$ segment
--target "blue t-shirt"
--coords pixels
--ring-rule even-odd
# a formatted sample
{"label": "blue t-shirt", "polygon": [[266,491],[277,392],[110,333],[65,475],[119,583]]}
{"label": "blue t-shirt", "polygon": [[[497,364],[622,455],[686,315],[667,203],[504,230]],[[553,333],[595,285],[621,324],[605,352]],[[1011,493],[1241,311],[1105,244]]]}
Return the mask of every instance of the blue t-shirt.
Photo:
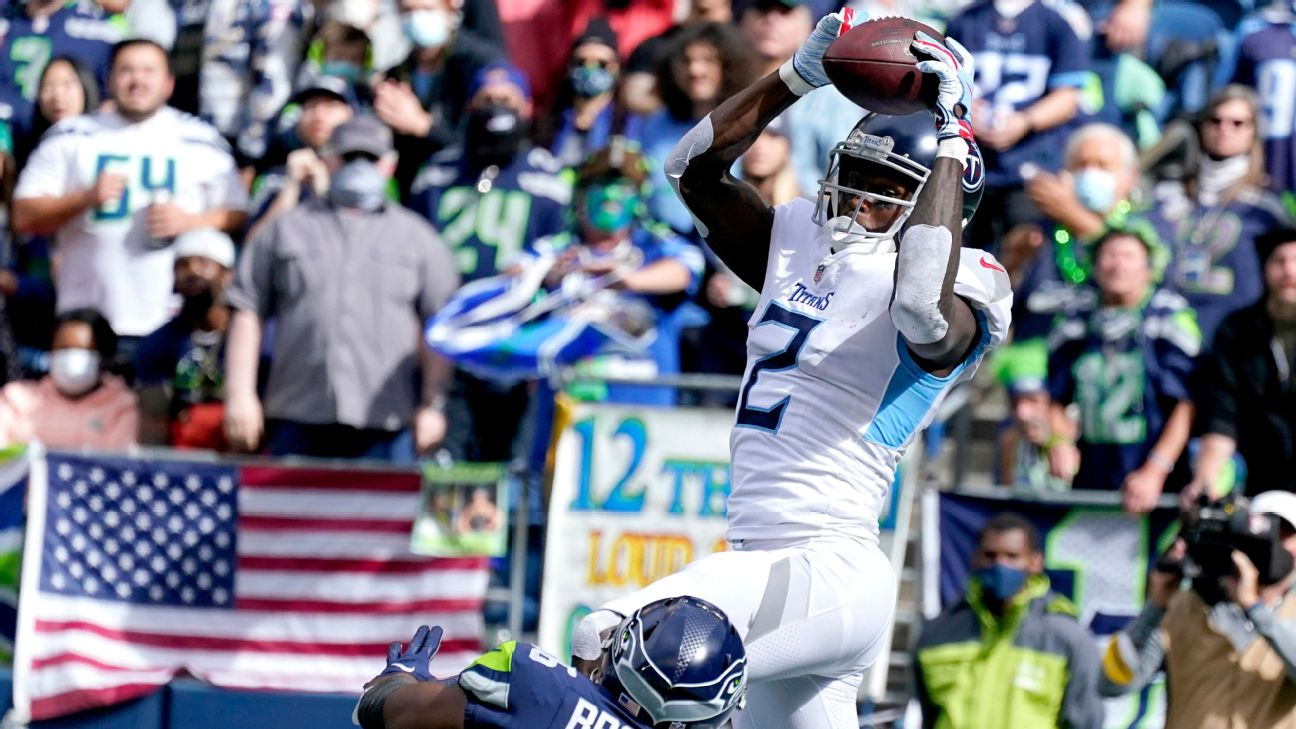
{"label": "blue t-shirt", "polygon": [[554,158],[547,150],[536,148],[524,150],[494,176],[469,169],[461,148],[455,147],[439,152],[421,169],[412,185],[408,207],[427,218],[437,229],[443,241],[454,253],[464,283],[496,275],[531,243],[545,236],[562,232],[566,223],[567,208],[571,200],[571,184]]}
{"label": "blue t-shirt", "polygon": [[1147,216],[1171,248],[1171,262],[1165,278],[1167,285],[1183,296],[1196,312],[1205,344],[1210,344],[1217,328],[1227,315],[1258,300],[1264,290],[1261,263],[1254,246],[1255,238],[1268,230],[1287,225],[1288,218],[1277,197],[1267,192],[1246,191],[1224,206],[1208,208],[1180,195],[1155,207]]}
{"label": "blue t-shirt", "polygon": [[1296,189],[1296,23],[1271,23],[1244,37],[1240,45],[1233,81],[1253,87],[1257,90],[1261,104],[1261,126],[1264,137],[1266,165],[1271,189],[1278,192]]}
{"label": "blue t-shirt", "polygon": [[97,75],[102,98],[105,87],[109,60],[113,46],[128,35],[124,16],[108,14],[91,0],[73,0],[49,16],[34,20],[26,14],[24,3],[13,2],[3,12],[0,47],[0,83],[14,86],[27,101],[34,101],[44,67],[54,57],[67,56],[75,59]]}
{"label": "blue t-shirt", "polygon": [[[957,39],[975,55],[975,83],[978,99],[986,101],[995,116],[1005,115],[1025,109],[1056,88],[1083,86],[1088,78],[1089,51],[1068,22],[1057,11],[1041,2],[1034,2],[1015,18],[1001,16],[990,0],[983,0],[950,20],[946,35]],[[1026,163],[1051,172],[1061,168],[1064,145],[1072,125],[1064,124],[1048,130],[1026,135],[1015,145],[1002,153],[982,146],[986,167],[986,183],[992,187],[1019,186],[1023,180],[1021,169]],[[974,119],[974,125],[987,125],[990,120]]]}
{"label": "blue t-shirt", "polygon": [[607,729],[647,729],[648,725],[634,717],[640,710],[627,697],[624,702],[610,695],[576,670],[530,644],[509,641],[483,656],[460,674],[458,682],[468,699],[464,714],[464,726],[468,729],[562,729],[566,727],[599,727]]}
{"label": "blue t-shirt", "polygon": [[1162,289],[1153,293],[1142,307],[1127,309],[1101,306],[1095,289],[1081,289],[1049,337],[1049,393],[1056,403],[1077,405],[1080,412],[1080,468],[1073,481],[1073,489],[1119,490],[1126,476],[1144,464],[1177,402],[1190,399],[1189,381],[1202,340],[1193,311],[1181,296]]}

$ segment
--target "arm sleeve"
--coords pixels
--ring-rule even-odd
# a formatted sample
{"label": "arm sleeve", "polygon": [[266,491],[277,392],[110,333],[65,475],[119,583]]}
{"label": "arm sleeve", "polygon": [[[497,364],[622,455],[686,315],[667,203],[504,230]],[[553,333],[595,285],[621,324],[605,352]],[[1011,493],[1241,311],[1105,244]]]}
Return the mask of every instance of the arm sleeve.
{"label": "arm sleeve", "polygon": [[1165,654],[1164,642],[1159,626],[1166,611],[1149,603],[1126,628],[1111,637],[1102,660],[1097,690],[1104,696],[1118,696],[1141,690],[1162,666]]}
{"label": "arm sleeve", "polygon": [[439,310],[458,288],[460,281],[454,258],[449,249],[429,225],[419,222],[427,241],[425,246],[427,250],[422,262],[419,313],[424,320]]}
{"label": "arm sleeve", "polygon": [[1232,355],[1236,348],[1227,323],[1219,329],[1213,343],[1212,351],[1205,359],[1198,380],[1199,386],[1195,392],[1198,410],[1197,415],[1198,427],[1202,434],[1217,434],[1236,439],[1238,434],[1237,421],[1237,405],[1238,375]]}
{"label": "arm sleeve", "polygon": [[47,135],[31,154],[20,175],[13,195],[14,199],[21,199],[45,197],[59,197],[69,194],[73,189],[71,163],[73,151],[73,137],[67,134],[52,136]]}
{"label": "arm sleeve", "polygon": [[227,301],[233,308],[251,310],[264,320],[274,312],[275,303],[274,274],[275,245],[280,220],[273,221],[245,246],[239,259],[233,285],[226,292]]}
{"label": "arm sleeve", "polygon": [[1061,15],[1055,15],[1052,25],[1052,63],[1046,85],[1049,90],[1061,87],[1083,87],[1089,76],[1090,56],[1087,44],[1080,40],[1073,28]]}
{"label": "arm sleeve", "polygon": [[1247,615],[1258,632],[1282,659],[1289,684],[1296,684],[1296,625],[1291,621],[1277,617],[1269,607],[1259,604],[1246,611]]}
{"label": "arm sleeve", "polygon": [[1068,680],[1064,695],[1059,725],[1065,729],[1102,729],[1104,718],[1103,701],[1098,689],[1099,673],[1099,659],[1093,639],[1089,632],[1077,623],[1069,623],[1073,627],[1068,667]]}
{"label": "arm sleeve", "polygon": [[1202,337],[1195,313],[1191,308],[1182,308],[1166,318],[1163,333],[1154,343],[1154,352],[1160,365],[1160,390],[1163,395],[1176,400],[1191,401],[1190,383],[1196,367],[1196,358],[1200,352]]}

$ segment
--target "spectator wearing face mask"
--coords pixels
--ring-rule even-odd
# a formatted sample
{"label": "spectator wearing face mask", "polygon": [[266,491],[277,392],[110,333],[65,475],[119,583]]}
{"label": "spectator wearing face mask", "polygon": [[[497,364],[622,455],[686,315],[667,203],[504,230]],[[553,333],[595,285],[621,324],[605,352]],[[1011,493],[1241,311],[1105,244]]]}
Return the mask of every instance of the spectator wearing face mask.
{"label": "spectator wearing face mask", "polygon": [[223,432],[224,367],[223,360],[225,337],[232,313],[223,295],[232,282],[236,248],[228,235],[211,229],[201,229],[178,236],[175,245],[175,287],[183,302],[179,313],[170,321],[144,339],[135,355],[135,369],[141,406],[141,443],[222,450],[227,448]]}
{"label": "spectator wearing face mask", "polygon": [[1196,173],[1185,182],[1166,182],[1157,186],[1158,205],[1152,219],[1172,248],[1172,263],[1167,279],[1198,313],[1205,343],[1210,344],[1219,325],[1229,313],[1258,301],[1264,289],[1254,240],[1265,231],[1288,225],[1288,216],[1277,196],[1265,189],[1264,153],[1259,128],[1260,103],[1253,89],[1232,84],[1219,91],[1207,104],[1200,122],[1201,155]]}
{"label": "spectator wearing face mask", "polygon": [[413,177],[431,155],[458,140],[464,125],[464,112],[471,94],[472,79],[486,66],[507,60],[500,45],[494,44],[462,25],[462,0],[400,0],[403,27],[414,48],[404,61],[388,71],[375,88],[374,110],[378,117],[396,132],[396,149],[399,159],[396,177],[401,191],[408,190]]}
{"label": "spectator wearing face mask", "polygon": [[342,22],[330,21],[321,26],[307,47],[306,56],[298,71],[295,86],[299,93],[316,85],[321,79],[330,78],[342,80],[350,87],[350,94],[360,102],[371,103],[373,94],[369,79],[374,70],[373,63],[374,46],[370,38],[361,28]]}
{"label": "spectator wearing face mask", "polygon": [[[580,38],[574,44],[569,57],[565,78],[558,92],[558,99],[552,112],[539,122],[536,137],[538,145],[547,148],[563,166],[574,167],[590,155],[606,146],[612,134],[621,133],[633,136],[637,131],[641,118],[621,113],[614,97],[620,70],[616,35],[603,18],[593,18]],[[619,121],[621,128],[615,129]]]}
{"label": "spectator wearing face mask", "polygon": [[[563,230],[572,187],[561,175],[561,165],[544,149],[531,146],[525,141],[533,110],[527,81],[516,68],[502,64],[485,68],[473,78],[464,142],[435,155],[419,173],[411,190],[410,208],[426,217],[441,232],[443,241],[453,252],[463,281],[472,281],[498,274],[531,242]],[[450,403],[453,421],[468,424],[468,429],[453,433],[447,446],[454,456],[477,460],[508,461],[529,399],[527,385],[493,382],[459,371]]]}
{"label": "spectator wearing face mask", "polygon": [[271,220],[302,202],[322,196],[328,191],[329,173],[322,159],[322,153],[333,131],[354,116],[355,102],[349,84],[341,78],[322,76],[293,96],[292,103],[298,107],[294,135],[301,147],[288,153],[284,163],[269,169],[254,180],[250,197],[248,238],[252,237]]}
{"label": "spectator wearing face mask", "polygon": [[[422,325],[459,285],[450,253],[424,219],[387,200],[385,192],[395,163],[390,130],[373,116],[363,114],[334,129],[324,159],[332,175],[327,196],[311,200],[275,218],[247,244],[227,300],[235,310],[226,345],[225,433],[232,449],[255,451],[267,430],[270,454],[412,461],[415,449],[425,453],[445,436],[444,408],[449,368],[422,345]],[[256,390],[264,321],[275,317],[274,350],[263,406]]]}
{"label": "spectator wearing face mask", "polygon": [[1019,341],[1046,337],[1058,312],[1066,305],[1076,288],[1091,280],[1093,242],[1111,224],[1120,224],[1131,212],[1143,208],[1133,198],[1140,177],[1139,154],[1132,140],[1119,129],[1108,124],[1096,123],[1079,128],[1069,136],[1063,152],[1064,170],[1057,174],[1039,171],[1027,182],[1026,191],[1041,214],[1040,222],[1016,225],[1005,237],[1000,258],[1012,280],[1015,294],[1013,316],[1014,338]]}
{"label": "spectator wearing face mask", "polygon": [[0,390],[0,442],[8,444],[24,443],[34,439],[51,448],[88,448],[102,450],[120,450],[137,443],[139,418],[136,396],[119,377],[107,373],[106,368],[116,355],[117,338],[104,316],[94,309],[83,308],[65,311],[58,316],[52,346],[50,374],[36,382],[27,381],[10,383]]}

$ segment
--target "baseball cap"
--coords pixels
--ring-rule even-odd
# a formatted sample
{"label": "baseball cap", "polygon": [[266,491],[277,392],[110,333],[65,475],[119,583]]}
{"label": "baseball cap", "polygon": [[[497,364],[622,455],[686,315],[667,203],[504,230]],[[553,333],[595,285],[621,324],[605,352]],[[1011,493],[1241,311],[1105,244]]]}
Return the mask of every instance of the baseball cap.
{"label": "baseball cap", "polygon": [[381,157],[393,151],[393,141],[391,129],[372,114],[360,114],[336,127],[329,140],[328,152],[340,156],[358,152],[366,153],[376,157]]}
{"label": "baseball cap", "polygon": [[1296,493],[1275,490],[1261,493],[1254,497],[1251,502],[1251,511],[1259,513],[1271,514],[1285,520],[1290,528],[1296,529]]}
{"label": "baseball cap", "polygon": [[1018,396],[1047,391],[1047,345],[1042,341],[1027,341],[1014,343],[996,350],[992,362],[992,370],[1011,396]]}
{"label": "baseball cap", "polygon": [[768,125],[766,125],[763,131],[777,135],[786,139],[790,139],[790,125],[785,115],[779,115],[772,120]]}
{"label": "baseball cap", "polygon": [[182,233],[177,236],[173,245],[173,252],[177,259],[186,257],[197,256],[208,258],[228,268],[233,268],[235,261],[235,246],[229,235],[212,228],[200,228]]}
{"label": "baseball cap", "polygon": [[518,88],[527,99],[532,99],[529,81],[521,70],[511,64],[499,62],[490,64],[478,70],[473,76],[469,86],[467,95],[469,99],[477,95],[480,90],[488,86],[500,83],[510,83]]}
{"label": "baseball cap", "polygon": [[290,103],[302,104],[309,99],[318,96],[329,96],[346,103],[353,108],[357,105],[355,95],[350,83],[339,77],[321,75],[312,80],[309,84],[297,91],[290,99]]}

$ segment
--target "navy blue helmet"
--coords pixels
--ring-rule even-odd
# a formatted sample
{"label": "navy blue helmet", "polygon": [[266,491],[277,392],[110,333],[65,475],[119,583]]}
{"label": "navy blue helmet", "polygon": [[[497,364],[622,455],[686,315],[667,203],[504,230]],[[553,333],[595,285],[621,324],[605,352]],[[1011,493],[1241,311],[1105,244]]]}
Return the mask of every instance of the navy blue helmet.
{"label": "navy blue helmet", "polygon": [[[855,211],[843,209],[847,200],[867,200],[901,206],[903,210],[887,230],[863,232],[855,228],[849,232],[865,239],[889,239],[895,236],[911,213],[915,202],[931,171],[937,153],[937,139],[930,112],[923,111],[903,116],[867,114],[857,123],[845,140],[837,144],[830,152],[827,173],[821,183],[814,221],[821,225],[840,216],[848,217],[844,224],[854,219]],[[869,165],[881,167],[886,174],[899,178],[913,187],[913,193],[906,199],[887,197],[849,187],[842,173],[843,164],[847,167]],[[970,221],[984,193],[984,162],[977,146],[971,143],[963,177],[963,223]]]}
{"label": "navy blue helmet", "polygon": [[643,722],[659,729],[719,729],[743,702],[747,686],[746,656],[742,640],[723,612],[710,603],[690,595],[655,601],[637,610],[617,628],[606,651],[599,684],[634,715],[647,715]]}

